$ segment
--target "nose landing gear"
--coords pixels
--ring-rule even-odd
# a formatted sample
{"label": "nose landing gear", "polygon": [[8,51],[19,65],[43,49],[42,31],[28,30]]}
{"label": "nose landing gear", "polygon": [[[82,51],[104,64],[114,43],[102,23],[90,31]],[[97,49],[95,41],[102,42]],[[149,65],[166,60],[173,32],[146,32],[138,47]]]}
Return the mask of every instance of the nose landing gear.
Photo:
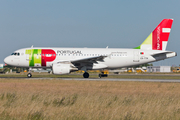
{"label": "nose landing gear", "polygon": [[32,76],[31,72],[32,68],[29,68],[29,71],[27,75],[28,78],[31,78]]}
{"label": "nose landing gear", "polygon": [[28,78],[31,78],[32,76],[31,72],[30,74],[29,72],[27,75]]}

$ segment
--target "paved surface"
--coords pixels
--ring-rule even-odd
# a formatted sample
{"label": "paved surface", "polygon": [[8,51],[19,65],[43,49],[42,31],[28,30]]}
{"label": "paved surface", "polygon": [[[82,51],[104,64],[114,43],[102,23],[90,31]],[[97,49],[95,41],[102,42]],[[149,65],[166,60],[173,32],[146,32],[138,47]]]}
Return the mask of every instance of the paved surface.
{"label": "paved surface", "polygon": [[[176,83],[180,82],[180,79],[133,79],[117,78],[107,78],[109,77],[101,78],[44,78],[34,77],[30,78],[24,77],[18,77],[20,78],[16,77],[0,77],[0,78],[7,79],[17,79],[32,80],[53,80],[51,79],[56,80],[70,80],[85,81],[134,81],[149,82],[178,82]],[[173,75],[171,76],[175,76],[177,75]],[[157,76],[159,76],[158,74]],[[178,74],[177,76],[179,76]]]}
{"label": "paved surface", "polygon": [[104,78],[100,79],[83,79],[85,78],[81,79],[72,79],[66,78],[63,80],[84,80],[97,81],[137,81],[150,82],[180,82],[180,80],[176,80],[172,79],[173,80],[169,79],[110,79],[112,78],[108,79],[102,79]]}
{"label": "paved surface", "polygon": [[46,80],[44,79],[48,80],[46,79],[53,80],[51,79],[56,80],[70,80],[85,81],[133,81],[148,82],[180,82],[180,80],[172,79],[121,79],[107,78],[103,79],[105,78],[87,78],[89,79],[81,78],[25,78],[23,79],[30,80],[37,80],[35,79],[40,80],[44,80],[42,79]]}

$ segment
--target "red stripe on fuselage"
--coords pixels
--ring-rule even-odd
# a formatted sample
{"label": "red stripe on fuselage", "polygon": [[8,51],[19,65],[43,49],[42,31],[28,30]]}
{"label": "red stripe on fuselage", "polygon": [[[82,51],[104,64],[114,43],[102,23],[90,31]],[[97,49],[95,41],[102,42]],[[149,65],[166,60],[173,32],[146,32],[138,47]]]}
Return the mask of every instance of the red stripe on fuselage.
{"label": "red stripe on fuselage", "polygon": [[55,60],[56,58],[56,54],[54,50],[48,49],[42,49],[41,60],[41,64],[42,66],[46,66],[47,61],[48,62],[51,62]]}

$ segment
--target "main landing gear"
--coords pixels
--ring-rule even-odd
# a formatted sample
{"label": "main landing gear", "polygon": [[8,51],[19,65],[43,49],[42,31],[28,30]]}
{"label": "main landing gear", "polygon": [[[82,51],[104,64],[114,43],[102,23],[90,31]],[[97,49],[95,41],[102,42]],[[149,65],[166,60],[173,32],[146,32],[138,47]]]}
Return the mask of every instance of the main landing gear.
{"label": "main landing gear", "polygon": [[99,73],[99,78],[104,77],[108,77],[108,74],[103,71],[102,71],[100,75]]}
{"label": "main landing gear", "polygon": [[[108,77],[108,76],[107,72],[102,71],[100,75],[99,73],[99,78],[104,77]],[[86,71],[83,75],[84,78],[89,78],[89,73],[87,72]]]}
{"label": "main landing gear", "polygon": [[89,78],[89,73],[87,72],[86,71],[83,75],[84,78]]}

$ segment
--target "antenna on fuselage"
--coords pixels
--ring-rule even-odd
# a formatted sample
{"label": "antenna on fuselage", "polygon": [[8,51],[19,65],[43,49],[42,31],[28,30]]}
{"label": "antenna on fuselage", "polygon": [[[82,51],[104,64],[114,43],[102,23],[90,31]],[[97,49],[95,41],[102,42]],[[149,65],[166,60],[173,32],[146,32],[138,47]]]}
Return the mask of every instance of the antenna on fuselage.
{"label": "antenna on fuselage", "polygon": [[33,45],[30,47],[33,48]]}

